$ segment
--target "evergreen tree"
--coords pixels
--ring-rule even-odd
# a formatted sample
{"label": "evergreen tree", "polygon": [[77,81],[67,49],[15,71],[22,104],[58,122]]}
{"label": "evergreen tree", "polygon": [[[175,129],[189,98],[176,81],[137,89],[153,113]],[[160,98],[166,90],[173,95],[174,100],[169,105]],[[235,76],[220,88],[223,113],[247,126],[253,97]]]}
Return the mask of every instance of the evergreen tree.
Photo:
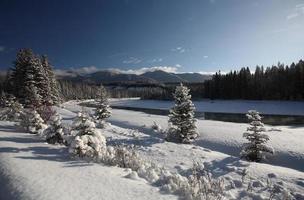
{"label": "evergreen tree", "polygon": [[28,117],[28,122],[27,120],[28,125],[29,126],[25,127],[30,133],[35,134],[42,134],[42,133],[47,127],[47,126],[44,122],[44,120],[40,117],[39,113],[35,110],[31,110],[29,113],[29,116],[25,116]]}
{"label": "evergreen tree", "polygon": [[41,57],[43,58],[39,58],[39,65],[37,68],[35,76],[36,86],[38,88],[39,94],[41,97],[41,104],[44,105],[53,105],[52,99],[51,96],[51,92],[50,79],[48,71],[45,65],[45,63],[47,63],[44,58],[46,57]]}
{"label": "evergreen tree", "polygon": [[95,124],[94,122],[90,120],[88,116],[80,112],[73,122],[73,129],[71,134],[75,136],[74,140],[70,143],[69,151],[72,155],[81,157],[96,158],[104,153],[106,149],[106,141],[104,136],[95,128]]}
{"label": "evergreen tree", "polygon": [[50,119],[49,123],[49,127],[44,131],[44,133],[46,137],[46,141],[51,144],[63,144],[64,140],[63,139],[64,132],[63,131],[62,119],[60,115],[57,113],[55,113]]}
{"label": "evergreen tree", "polygon": [[167,140],[182,143],[189,143],[196,139],[198,136],[195,123],[196,121],[194,118],[194,112],[195,108],[191,100],[191,96],[189,93],[190,90],[186,87],[181,84],[180,86],[177,86],[174,95],[175,105],[170,111],[169,117],[169,121],[172,125],[169,130],[168,133]]}
{"label": "evergreen tree", "polygon": [[48,90],[49,100],[52,105],[56,105],[60,103],[61,99],[60,100],[58,81],[57,83],[56,77],[53,70],[52,66],[50,64],[46,55],[45,55],[41,57],[41,59],[42,65],[47,77],[48,81],[48,83],[47,81],[49,92]]}
{"label": "evergreen tree", "polygon": [[0,120],[15,121],[19,121],[23,112],[23,106],[18,102],[14,96],[10,95],[3,101],[5,101],[4,104],[5,107],[0,111]]}
{"label": "evergreen tree", "polygon": [[2,90],[0,93],[0,108],[2,108],[6,107],[7,100],[7,96],[5,92]]}
{"label": "evergreen tree", "polygon": [[97,103],[97,107],[95,113],[96,119],[100,121],[104,121],[103,120],[110,117],[111,115],[110,107],[109,105],[108,98],[106,90],[103,85],[100,85],[99,89],[98,90],[96,101]]}
{"label": "evergreen tree", "polygon": [[269,136],[265,134],[262,133],[265,132],[264,124],[261,121],[261,117],[258,112],[254,110],[250,110],[247,115],[246,115],[251,122],[250,123],[250,127],[247,128],[247,132],[244,133],[243,136],[245,138],[250,142],[245,144],[244,143],[243,149],[240,155],[250,161],[254,161],[258,162],[262,160],[263,156],[264,153],[268,153],[273,154],[274,152],[272,148],[266,145],[266,144],[269,140]]}
{"label": "evergreen tree", "polygon": [[36,83],[33,72],[30,71],[26,76],[24,84],[24,104],[27,106],[25,107],[35,108],[39,107],[41,104],[41,97],[39,93],[38,89],[36,85]]}
{"label": "evergreen tree", "polygon": [[12,92],[20,101],[20,102],[24,103],[26,107],[34,107],[36,108],[42,105],[49,105],[58,104],[59,100],[59,95],[57,82],[55,76],[46,56],[40,57],[36,55],[29,49],[22,49],[18,52],[15,64],[10,77],[6,85],[12,85]]}
{"label": "evergreen tree", "polygon": [[12,85],[12,93],[19,99],[21,103],[24,103],[26,107],[34,106],[35,107],[39,106],[41,102],[41,97],[37,85],[37,80],[41,80],[40,73],[41,67],[41,63],[39,58],[33,54],[32,50],[28,49],[22,49],[18,52],[14,67],[11,74],[10,81]]}

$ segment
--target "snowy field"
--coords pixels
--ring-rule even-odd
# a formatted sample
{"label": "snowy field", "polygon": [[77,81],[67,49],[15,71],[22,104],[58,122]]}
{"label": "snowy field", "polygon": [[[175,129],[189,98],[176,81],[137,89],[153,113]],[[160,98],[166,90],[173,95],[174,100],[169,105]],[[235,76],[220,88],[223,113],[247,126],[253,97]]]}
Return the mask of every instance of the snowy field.
{"label": "snowy field", "polygon": [[124,177],[131,172],[120,168],[103,166],[99,164],[89,163],[82,161],[76,161],[69,158],[67,150],[62,146],[49,145],[34,135],[17,131],[13,123],[5,122],[0,122],[0,129],[0,200],[7,200],[15,199],[26,200],[91,200],[110,199],[114,200],[121,199],[126,199],[130,200],[137,199],[176,199],[176,197],[171,195],[162,195],[157,188],[147,184],[144,180],[136,181]]}
{"label": "snowy field", "polygon": [[[101,132],[106,136],[108,145],[130,144],[134,145],[137,152],[145,159],[153,162],[171,171],[184,175],[192,166],[194,161],[204,163],[206,169],[211,172],[217,178],[223,178],[228,186],[225,195],[225,199],[269,199],[271,194],[267,188],[271,187],[283,191],[289,191],[293,199],[304,199],[304,127],[294,126],[266,126],[267,133],[270,137],[270,143],[274,148],[276,152],[274,156],[270,157],[263,163],[252,163],[238,159],[241,145],[245,142],[241,134],[246,130],[247,124],[202,120],[198,120],[197,124],[200,137],[194,144],[190,145],[169,143],[164,141],[164,137],[161,133],[153,131],[151,126],[155,123],[166,129],[168,117],[164,116],[146,114],[141,112],[113,109],[113,114],[108,121],[111,123]],[[137,176],[129,176],[130,170],[70,159],[65,147],[47,144],[37,136],[19,131],[11,122],[0,122],[0,199],[116,199],[176,199],[180,197],[161,190],[159,186],[151,183],[145,179]],[[84,109],[92,112],[92,108],[81,108],[75,100],[63,104],[63,108],[58,108],[58,112],[62,115],[64,123],[70,124],[78,111]],[[276,199],[284,199],[284,195],[273,197]],[[282,106],[281,112],[288,113],[286,108]],[[242,182],[244,170],[246,171],[246,176]],[[129,102],[139,102],[136,100],[125,100]],[[241,105],[239,110],[245,109]],[[300,102],[298,106],[304,106]],[[161,106],[157,108],[168,108]]]}
{"label": "snowy field", "polygon": [[[295,115],[304,116],[304,101],[272,101],[234,100],[203,100],[201,101],[193,101],[197,111],[202,112],[208,112],[231,113],[247,113],[248,110],[257,110],[263,114],[286,115]],[[169,110],[173,105],[173,101],[149,100],[141,100],[138,98],[127,98],[123,99],[111,99],[111,105],[116,106],[120,106],[140,108],[161,109],[165,110]]]}

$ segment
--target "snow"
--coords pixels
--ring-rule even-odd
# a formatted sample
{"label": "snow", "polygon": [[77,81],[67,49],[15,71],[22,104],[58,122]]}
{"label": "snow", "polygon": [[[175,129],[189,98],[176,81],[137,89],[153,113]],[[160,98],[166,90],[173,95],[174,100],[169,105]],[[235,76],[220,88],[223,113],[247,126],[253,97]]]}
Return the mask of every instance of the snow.
{"label": "snow", "polygon": [[141,179],[136,181],[125,177],[129,173],[120,168],[103,166],[99,164],[89,163],[78,160],[71,160],[68,155],[65,147],[61,146],[57,146],[46,144],[36,136],[16,131],[13,123],[4,122],[0,122],[0,181],[1,187],[0,192],[0,199],[18,199],[63,200],[104,199],[111,200],[124,199],[175,199],[178,197],[171,195],[165,195],[160,193],[158,188],[151,186]]}
{"label": "snow", "polygon": [[[265,101],[243,100],[203,100],[199,101],[193,101],[197,112],[207,112],[230,113],[246,113],[250,110],[256,110],[263,114],[288,115],[295,115],[304,116],[304,101]],[[151,100],[141,100],[138,98],[124,98],[120,99],[111,99],[109,103],[113,106],[122,106],[126,107],[158,109],[165,110],[169,110],[173,105],[173,101]]]}
{"label": "snow", "polygon": [[[303,143],[304,127],[298,126],[272,126],[266,125],[266,133],[270,138],[269,144],[274,148],[276,154],[267,158],[266,162],[260,163],[248,162],[239,158],[241,147],[246,141],[242,136],[249,124],[224,122],[205,120],[197,120],[197,126],[201,137],[193,144],[178,144],[166,142],[161,131],[151,128],[155,124],[166,130],[168,120],[166,116],[153,115],[127,110],[113,109],[109,122],[101,132],[106,137],[108,146],[112,146],[124,144],[134,145],[136,152],[145,160],[156,164],[174,173],[178,173],[186,176],[195,161],[204,165],[216,177],[222,178],[230,185],[225,194],[227,199],[269,199],[268,183],[283,190],[289,190],[295,199],[304,199],[304,147]],[[145,178],[141,173],[122,168],[105,166],[101,164],[89,163],[79,160],[73,160],[68,155],[67,148],[62,146],[45,144],[39,137],[18,131],[11,122],[0,122],[0,184],[5,186],[0,188],[0,195],[13,192],[16,199],[175,199],[179,196],[173,196],[162,190],[161,183],[153,184],[150,180],[159,178],[157,174],[150,174],[155,177]],[[61,108],[55,108],[62,115],[63,123],[71,124],[78,111],[85,109],[93,113],[93,108],[82,108],[77,101],[71,101],[63,104]],[[253,191],[247,191],[248,185],[252,185]],[[246,175],[242,183],[244,171]],[[14,199],[7,196],[6,199]]]}

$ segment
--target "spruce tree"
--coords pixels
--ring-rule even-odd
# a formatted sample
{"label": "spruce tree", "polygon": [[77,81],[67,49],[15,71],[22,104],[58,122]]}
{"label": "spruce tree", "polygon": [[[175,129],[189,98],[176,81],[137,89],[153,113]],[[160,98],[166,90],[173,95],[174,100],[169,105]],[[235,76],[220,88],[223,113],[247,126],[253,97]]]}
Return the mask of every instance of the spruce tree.
{"label": "spruce tree", "polygon": [[96,158],[104,153],[106,149],[106,142],[105,138],[95,127],[95,123],[89,119],[87,115],[80,112],[76,118],[74,120],[73,125],[73,129],[71,135],[75,136],[69,147],[69,152],[74,156],[84,157],[91,158]]}
{"label": "spruce tree", "polygon": [[44,131],[44,134],[46,138],[46,141],[51,144],[62,144],[64,143],[63,136],[64,135],[62,121],[62,117],[57,113],[55,113],[50,119],[49,123],[49,127]]}
{"label": "spruce tree", "polygon": [[254,110],[249,110],[247,116],[246,114],[247,117],[250,121],[250,127],[247,128],[247,132],[244,133],[243,136],[245,138],[250,142],[245,144],[244,143],[243,149],[240,155],[250,161],[253,161],[258,162],[262,160],[264,156],[264,153],[268,153],[272,154],[274,153],[273,149],[265,144],[269,141],[269,136],[263,133],[264,132],[266,131],[264,127],[264,125],[261,121],[262,119],[258,112]]}
{"label": "spruce tree", "polygon": [[6,107],[7,100],[7,96],[5,92],[2,90],[0,93],[0,108],[2,108]]}
{"label": "spruce tree", "polygon": [[39,59],[39,64],[37,67],[35,77],[36,83],[36,87],[37,87],[39,92],[38,92],[41,97],[41,104],[44,105],[53,105],[51,95],[50,78],[47,70],[45,66],[45,62],[43,59],[44,57],[40,58]]}
{"label": "spruce tree", "polygon": [[57,104],[60,102],[57,82],[53,71],[50,65],[46,56],[39,57],[39,56],[34,54],[31,49],[22,49],[18,52],[14,67],[12,70],[11,76],[7,82],[12,85],[12,93],[27,107],[34,107],[36,108],[42,105],[47,106]]}
{"label": "spruce tree", "polygon": [[48,94],[50,99],[49,99],[52,105],[56,105],[60,103],[61,99],[60,100],[59,90],[59,86],[55,75],[52,67],[46,55],[45,55],[41,57],[41,59],[42,65],[47,77],[48,81],[48,90],[49,88]]}
{"label": "spruce tree", "polygon": [[41,99],[42,99],[39,93],[39,91],[36,85],[36,82],[34,74],[35,73],[30,70],[29,71],[26,75],[25,82],[23,83],[24,85],[24,96],[23,100],[26,107],[35,108],[39,107],[41,104]]}
{"label": "spruce tree", "polygon": [[107,92],[103,85],[100,85],[100,86],[97,93],[97,97],[95,101],[97,102],[97,107],[95,111],[95,115],[97,120],[102,121],[111,116],[111,113],[109,104],[108,99]]}
{"label": "spruce tree", "polygon": [[41,64],[40,59],[36,56],[34,54],[31,49],[21,49],[18,53],[12,73],[10,79],[11,84],[12,82],[12,92],[17,98],[17,99],[27,107],[38,107],[41,103],[41,99],[40,92],[38,87],[38,83],[41,78],[40,76]]}
{"label": "spruce tree", "polygon": [[182,85],[184,84],[180,84],[180,86],[177,86],[174,94],[175,106],[170,110],[169,119],[169,124],[171,124],[171,127],[169,129],[167,139],[169,141],[177,142],[182,143],[190,143],[198,137],[198,133],[197,132],[195,123],[196,121],[194,117],[194,112],[195,108],[191,100],[191,96],[189,93],[190,90],[185,86]]}
{"label": "spruce tree", "polygon": [[9,96],[5,98],[4,106],[5,106],[0,112],[0,120],[14,121],[18,121],[21,120],[21,116],[23,113],[23,106],[18,102],[14,96],[10,95]]}
{"label": "spruce tree", "polygon": [[24,117],[28,117],[28,122],[27,120],[28,126],[29,127],[25,127],[30,133],[35,134],[42,134],[43,132],[47,127],[47,126],[44,122],[44,121],[36,110],[32,110],[29,112],[29,116],[26,116]]}

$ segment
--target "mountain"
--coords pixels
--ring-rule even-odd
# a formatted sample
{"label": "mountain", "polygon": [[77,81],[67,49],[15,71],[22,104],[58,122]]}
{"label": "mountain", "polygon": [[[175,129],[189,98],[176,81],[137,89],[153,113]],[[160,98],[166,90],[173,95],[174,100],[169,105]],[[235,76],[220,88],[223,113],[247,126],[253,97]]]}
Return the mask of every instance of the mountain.
{"label": "mountain", "polygon": [[58,74],[59,79],[65,80],[69,80],[75,82],[83,82],[95,84],[106,83],[121,83],[119,82],[126,83],[154,83],[158,82],[154,80],[149,78],[140,76],[135,74],[126,74],[115,71],[107,70],[103,70],[105,71],[100,71],[88,74],[80,75],[82,74],[74,74],[62,75]]}
{"label": "mountain", "polygon": [[198,73],[177,73],[179,74],[164,72],[166,71],[157,70],[159,71],[147,72],[141,75],[142,76],[150,78],[162,83],[168,83],[187,82],[193,83],[196,82],[203,82],[206,80],[212,79],[210,75],[205,75]]}
{"label": "mountain", "polygon": [[185,80],[189,82],[204,82],[206,80],[210,80],[212,77],[212,75],[209,75],[197,73],[179,73],[181,74],[176,74],[180,77]]}
{"label": "mountain", "polygon": [[180,74],[166,72],[164,71],[158,70],[151,72],[146,72],[140,75],[123,73],[118,71],[112,70],[105,70],[99,71],[93,73],[85,74],[76,73],[71,71],[67,71],[63,73],[57,73],[58,79],[69,80],[75,82],[83,82],[95,84],[106,83],[104,84],[111,83],[154,83],[152,84],[159,83],[167,83],[190,82],[204,82],[212,77],[209,75],[204,75],[197,73],[178,73]]}
{"label": "mountain", "polygon": [[128,83],[132,82],[137,83],[155,83],[156,81],[147,77],[143,77],[135,74],[126,74],[118,72],[112,71],[99,71],[94,73],[86,75],[85,78],[88,82],[92,82],[99,83],[99,82],[106,83],[128,82]]}
{"label": "mountain", "polygon": [[149,79],[154,79],[156,81],[164,83],[169,82],[188,82],[180,77],[176,74],[165,72],[166,71],[156,70],[158,71],[148,72],[147,72],[141,75],[142,77],[151,78]]}

